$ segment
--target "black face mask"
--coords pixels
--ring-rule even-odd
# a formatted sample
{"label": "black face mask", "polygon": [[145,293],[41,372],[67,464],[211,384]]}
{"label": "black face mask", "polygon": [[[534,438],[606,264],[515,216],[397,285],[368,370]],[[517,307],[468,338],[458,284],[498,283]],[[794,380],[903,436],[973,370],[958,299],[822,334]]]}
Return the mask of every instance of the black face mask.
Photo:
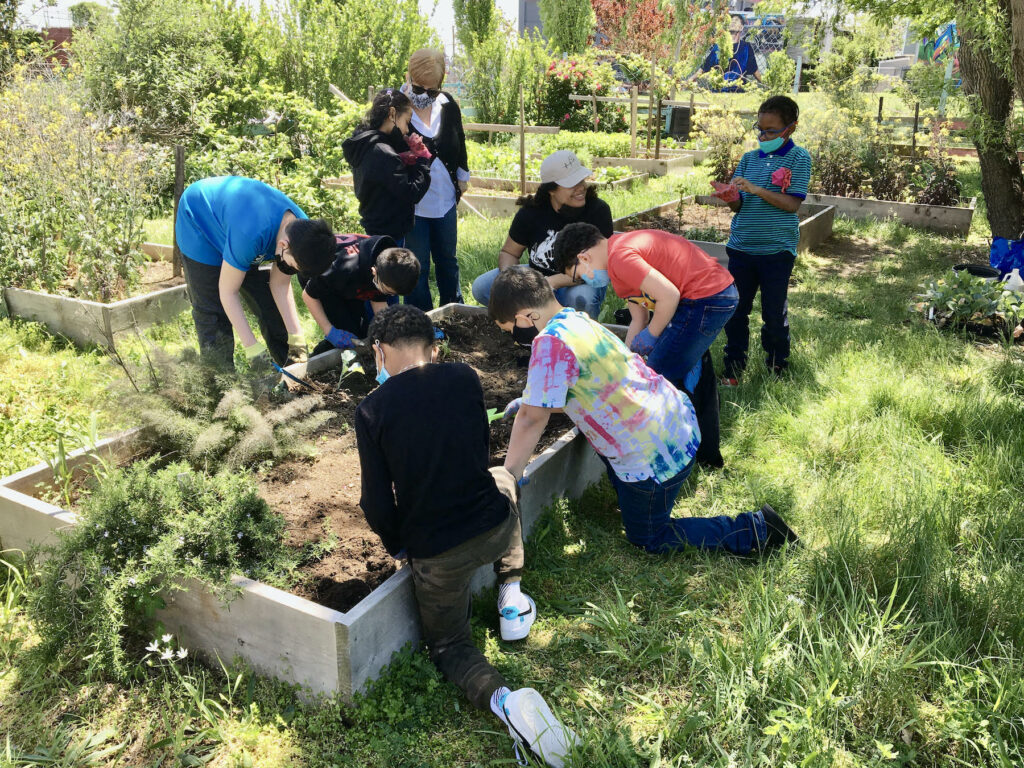
{"label": "black face mask", "polygon": [[512,339],[516,343],[523,346],[531,346],[532,342],[540,332],[536,326],[532,325],[528,327],[522,327],[514,325],[511,332]]}
{"label": "black face mask", "polygon": [[280,254],[276,254],[275,257],[274,263],[281,272],[286,275],[291,276],[298,274],[299,270],[291,266],[284,261]]}
{"label": "black face mask", "polygon": [[400,146],[405,144],[405,134],[403,134],[400,128],[396,124],[393,128],[391,132],[391,138],[393,142],[398,142]]}

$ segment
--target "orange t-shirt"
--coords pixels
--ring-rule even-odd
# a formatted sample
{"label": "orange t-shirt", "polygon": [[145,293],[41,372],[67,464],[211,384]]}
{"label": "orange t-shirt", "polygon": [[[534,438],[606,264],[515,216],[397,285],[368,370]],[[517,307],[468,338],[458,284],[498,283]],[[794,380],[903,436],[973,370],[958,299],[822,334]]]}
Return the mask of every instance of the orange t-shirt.
{"label": "orange t-shirt", "polygon": [[696,300],[715,295],[733,283],[732,275],[714,259],[687,239],[661,230],[640,230],[613,235],[608,241],[608,270],[613,290],[622,299],[639,299],[650,307],[653,302],[641,291],[641,285],[653,267],[677,287],[683,299]]}

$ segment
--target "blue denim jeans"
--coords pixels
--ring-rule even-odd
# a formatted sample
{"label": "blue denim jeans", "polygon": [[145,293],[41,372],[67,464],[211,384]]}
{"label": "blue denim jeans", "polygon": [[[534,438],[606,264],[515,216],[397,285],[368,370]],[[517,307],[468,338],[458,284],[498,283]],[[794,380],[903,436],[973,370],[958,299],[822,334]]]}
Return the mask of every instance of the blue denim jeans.
{"label": "blue denim jeans", "polygon": [[413,229],[406,235],[405,246],[414,252],[420,263],[420,276],[416,288],[405,298],[405,302],[426,311],[433,308],[429,283],[431,258],[433,258],[440,305],[451,303],[462,303],[459,269],[456,253],[457,239],[457,206],[453,206],[442,218],[415,217]]}
{"label": "blue denim jeans", "polygon": [[788,319],[788,285],[796,257],[790,250],[759,256],[731,248],[727,248],[729,259],[728,270],[733,275],[739,294],[739,303],[731,319],[725,324],[726,342],[724,353],[724,367],[726,376],[735,376],[745,369],[748,358],[749,336],[749,317],[757,290],[761,290],[761,312],[762,316],[761,343],[766,355],[766,364],[769,369],[782,369],[787,366],[790,349],[790,333]]}
{"label": "blue denim jeans", "polygon": [[[594,320],[598,320],[608,287],[597,288],[582,284],[558,289],[554,291],[556,298],[562,306],[569,307],[587,314]],[[480,275],[472,284],[472,293],[475,300],[484,307],[488,305],[493,284],[500,270],[494,269]]]}
{"label": "blue denim jeans", "polygon": [[669,553],[691,547],[706,549],[722,549],[735,554],[746,554],[756,549],[757,541],[767,539],[767,529],[761,510],[740,514],[735,517],[721,516],[705,518],[672,518],[671,513],[680,488],[688,477],[693,467],[693,462],[677,475],[664,483],[651,479],[634,482],[621,481],[605,459],[608,475],[617,494],[622,519],[627,539],[633,544],[651,553]]}
{"label": "blue denim jeans", "polygon": [[660,335],[648,358],[648,365],[655,371],[663,375],[679,388],[684,388],[684,382],[688,374],[695,369],[704,353],[710,347],[721,330],[734,313],[740,296],[735,285],[730,285],[717,294],[697,300],[682,299],[672,319]]}

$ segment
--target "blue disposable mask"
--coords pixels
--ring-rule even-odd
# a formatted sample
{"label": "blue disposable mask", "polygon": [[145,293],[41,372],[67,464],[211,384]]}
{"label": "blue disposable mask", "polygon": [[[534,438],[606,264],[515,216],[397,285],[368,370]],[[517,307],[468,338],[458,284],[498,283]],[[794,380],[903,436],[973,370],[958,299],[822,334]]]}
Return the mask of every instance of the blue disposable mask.
{"label": "blue disposable mask", "polygon": [[785,138],[781,136],[768,141],[759,141],[760,150],[766,154],[774,152],[782,147],[786,140]]}
{"label": "blue disposable mask", "polygon": [[607,270],[601,270],[595,269],[592,274],[581,273],[579,277],[589,286],[599,288],[608,286],[610,282],[610,278]]}
{"label": "blue disposable mask", "polygon": [[377,384],[383,384],[390,376],[386,369],[382,365],[376,377]]}

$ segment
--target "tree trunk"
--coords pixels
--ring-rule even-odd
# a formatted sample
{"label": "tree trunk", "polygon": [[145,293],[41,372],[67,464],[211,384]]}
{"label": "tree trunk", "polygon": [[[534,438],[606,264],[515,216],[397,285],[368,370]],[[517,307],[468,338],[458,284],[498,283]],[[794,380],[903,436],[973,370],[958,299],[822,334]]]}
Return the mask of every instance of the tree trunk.
{"label": "tree trunk", "polygon": [[1012,66],[1018,95],[1024,102],[1024,0],[1010,0],[1011,24]]}
{"label": "tree trunk", "polygon": [[[1013,113],[1014,83],[1010,76],[991,56],[991,44],[980,33],[978,26],[968,22],[961,25],[960,65],[965,93],[974,101],[973,140],[977,149],[981,168],[982,187],[993,237],[1019,239],[1024,231],[1024,178],[1016,149],[1009,140],[1007,123]],[[971,15],[972,2],[959,2],[958,20]],[[1006,23],[1010,23],[1010,0],[1000,0],[999,4],[1005,13]]]}

